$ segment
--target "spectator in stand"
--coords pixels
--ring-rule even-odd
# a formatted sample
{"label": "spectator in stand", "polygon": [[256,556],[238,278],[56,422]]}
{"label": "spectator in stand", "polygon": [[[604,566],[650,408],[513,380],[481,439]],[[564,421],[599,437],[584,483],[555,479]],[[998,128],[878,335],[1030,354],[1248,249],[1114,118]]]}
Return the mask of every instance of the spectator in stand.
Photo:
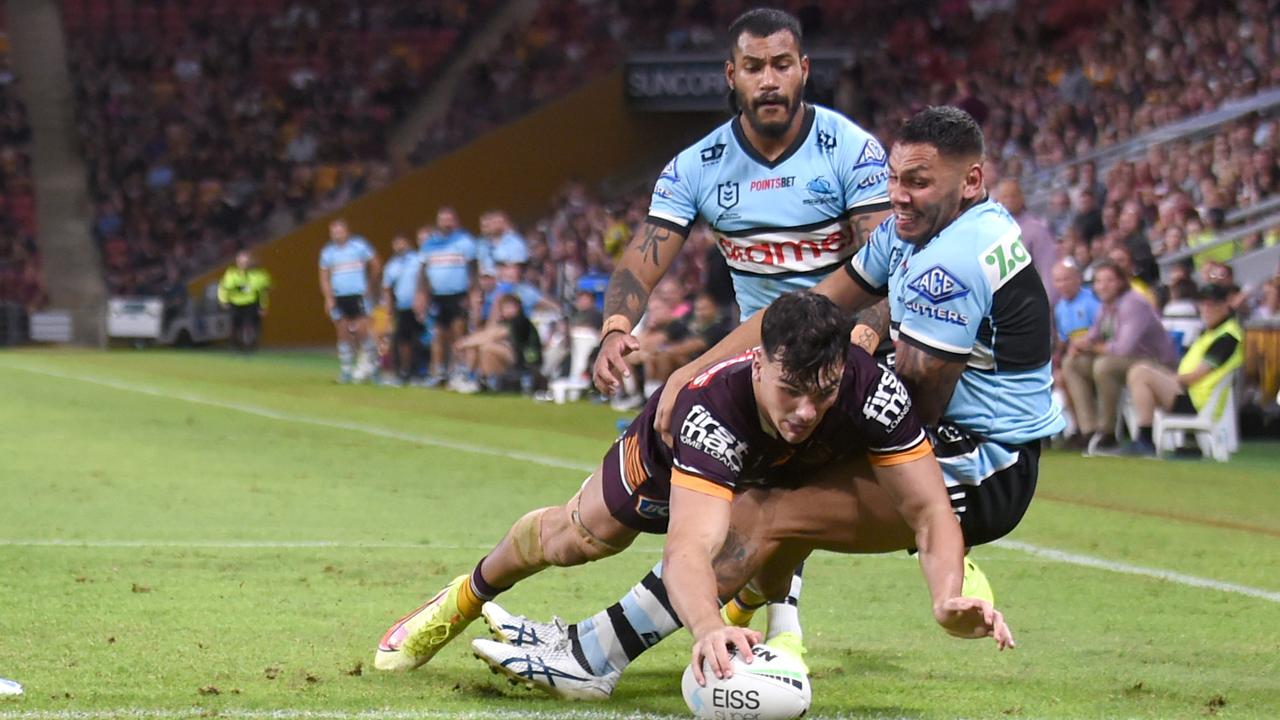
{"label": "spectator in stand", "polygon": [[460,225],[457,213],[452,207],[444,206],[437,211],[435,231],[425,227],[418,232],[419,252],[425,271],[419,290],[418,308],[426,308],[432,319],[431,357],[427,385],[432,386],[441,384],[450,376],[454,362],[451,353],[456,342],[468,332],[467,296],[477,277],[477,248],[475,239]]}
{"label": "spectator in stand", "polygon": [[420,362],[421,350],[421,339],[425,328],[415,307],[420,278],[423,272],[423,260],[405,233],[397,233],[392,240],[393,255],[385,265],[382,278],[383,294],[382,303],[394,320],[394,331],[391,351],[394,361],[395,378],[387,383],[403,386],[409,382]]}
{"label": "spectator in stand", "polygon": [[235,263],[225,271],[218,285],[217,296],[221,307],[231,310],[231,341],[233,348],[245,352],[256,350],[260,338],[262,318],[267,314],[271,282],[269,273],[263,268],[257,267],[249,250],[241,250],[236,254]]}
{"label": "spectator in stand", "polygon": [[1257,307],[1253,309],[1252,319],[1274,323],[1280,320],[1280,274],[1268,280],[1263,286],[1261,301]]}
{"label": "spectator in stand", "polygon": [[1175,371],[1164,366],[1144,361],[1136,363],[1129,369],[1126,383],[1137,415],[1139,428],[1136,440],[1127,450],[1128,455],[1155,455],[1152,433],[1154,410],[1159,409],[1177,414],[1195,414],[1206,407],[1217,385],[1243,364],[1244,350],[1244,330],[1229,304],[1230,292],[1226,287],[1210,285],[1205,287],[1197,302],[1205,330],[1190,346]]}
{"label": "spectator in stand", "polygon": [[1129,286],[1140,295],[1154,308],[1160,306],[1154,288],[1138,274],[1138,269],[1128,246],[1124,244],[1115,244],[1107,254],[1107,258],[1125,272],[1129,280]]}
{"label": "spectator in stand", "polygon": [[1055,237],[1044,220],[1026,207],[1025,199],[1020,182],[1015,178],[1007,178],[998,182],[991,196],[1006,208],[1015,219],[1021,229],[1023,245],[1031,255],[1032,261],[1045,287],[1052,305],[1057,299],[1055,287],[1051,279],[1053,268],[1058,259],[1059,252]]}
{"label": "spectator in stand", "polygon": [[1071,407],[1070,394],[1060,391],[1065,385],[1063,374],[1063,361],[1072,339],[1086,335],[1096,318],[1101,305],[1091,289],[1083,284],[1083,278],[1080,267],[1073,258],[1068,257],[1054,264],[1052,271],[1052,282],[1058,299],[1054,305],[1055,343],[1053,359],[1055,393],[1073,420],[1072,434],[1066,440],[1073,449],[1083,450],[1088,440],[1074,425],[1075,412]]}
{"label": "spectator in stand", "polygon": [[1196,302],[1199,292],[1194,282],[1188,276],[1182,275],[1168,283],[1169,299],[1165,304],[1161,313],[1162,324],[1171,337],[1180,357],[1198,337],[1204,328]]}
{"label": "spectator in stand", "polygon": [[481,236],[478,242],[477,257],[481,269],[492,269],[502,264],[522,265],[529,260],[529,251],[525,240],[515,232],[506,213],[499,210],[492,210],[483,214],[480,219],[480,228]]}
{"label": "spectator in stand", "polygon": [[1090,437],[1087,454],[1107,453],[1116,449],[1115,429],[1118,403],[1129,368],[1138,361],[1146,360],[1171,367],[1176,359],[1175,349],[1154,308],[1129,287],[1128,274],[1112,261],[1105,261],[1095,268],[1093,290],[1103,305],[1088,333],[1071,340],[1064,363],[1064,378],[1080,433]]}
{"label": "spectator in stand", "polygon": [[485,327],[461,339],[454,350],[461,358],[466,375],[453,377],[449,388],[467,395],[487,388],[494,391],[509,389],[512,385],[523,389],[526,375],[540,368],[542,348],[537,330],[524,312],[520,298],[513,294],[503,294],[496,301],[493,315]]}

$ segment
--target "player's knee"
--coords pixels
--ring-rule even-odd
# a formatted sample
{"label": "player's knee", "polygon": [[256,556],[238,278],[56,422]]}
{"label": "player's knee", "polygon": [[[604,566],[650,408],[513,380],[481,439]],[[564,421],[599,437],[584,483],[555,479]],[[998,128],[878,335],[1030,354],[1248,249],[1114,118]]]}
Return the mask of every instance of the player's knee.
{"label": "player's knee", "polygon": [[543,528],[543,544],[546,562],[554,566],[565,567],[580,565],[617,554],[621,549],[597,537],[576,518],[568,506],[548,509],[548,519]]}

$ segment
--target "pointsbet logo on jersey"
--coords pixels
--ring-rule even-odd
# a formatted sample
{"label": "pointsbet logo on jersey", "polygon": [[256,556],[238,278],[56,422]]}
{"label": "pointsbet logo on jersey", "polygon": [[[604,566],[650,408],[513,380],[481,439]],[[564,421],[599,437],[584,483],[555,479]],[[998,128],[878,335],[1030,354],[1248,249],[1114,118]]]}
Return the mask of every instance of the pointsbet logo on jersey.
{"label": "pointsbet logo on jersey", "polygon": [[750,191],[755,192],[787,188],[794,187],[796,176],[781,176],[772,178],[764,178],[751,181],[750,186]]}

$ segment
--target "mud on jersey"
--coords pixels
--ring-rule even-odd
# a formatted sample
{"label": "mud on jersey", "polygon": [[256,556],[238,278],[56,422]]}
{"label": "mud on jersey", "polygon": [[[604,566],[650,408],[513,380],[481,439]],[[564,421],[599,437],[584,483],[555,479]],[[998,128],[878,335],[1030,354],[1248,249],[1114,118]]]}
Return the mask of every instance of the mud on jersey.
{"label": "mud on jersey", "polygon": [[857,249],[844,222],[853,214],[887,209],[887,162],[884,150],[873,136],[837,112],[819,106],[805,105],[804,124],[794,143],[772,162],[761,156],[745,138],[737,116],[682,152],[666,165],[655,185],[647,220],[684,235],[699,216],[707,221],[733,275],[735,290],[744,319],[786,291],[811,287]]}

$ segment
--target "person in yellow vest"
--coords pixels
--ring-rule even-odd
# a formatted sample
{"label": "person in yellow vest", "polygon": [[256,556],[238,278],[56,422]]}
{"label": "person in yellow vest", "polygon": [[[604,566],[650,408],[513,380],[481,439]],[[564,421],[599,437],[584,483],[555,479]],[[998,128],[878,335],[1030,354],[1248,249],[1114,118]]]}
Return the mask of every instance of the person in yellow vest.
{"label": "person in yellow vest", "polygon": [[234,264],[225,271],[218,287],[218,301],[224,309],[229,308],[232,314],[231,342],[235,349],[247,352],[256,349],[261,331],[261,320],[267,313],[269,292],[271,285],[270,277],[266,270],[254,265],[252,254],[247,250],[242,250],[237,253]]}
{"label": "person in yellow vest", "polygon": [[1131,367],[1127,375],[1127,387],[1138,416],[1139,427],[1138,438],[1125,454],[1142,455],[1155,455],[1152,433],[1153,416],[1156,408],[1179,414],[1196,414],[1209,402],[1218,383],[1242,365],[1244,353],[1244,329],[1230,306],[1231,289],[1220,285],[1209,285],[1202,289],[1197,305],[1206,329],[1189,347],[1178,365],[1176,373],[1164,367],[1143,362]]}

